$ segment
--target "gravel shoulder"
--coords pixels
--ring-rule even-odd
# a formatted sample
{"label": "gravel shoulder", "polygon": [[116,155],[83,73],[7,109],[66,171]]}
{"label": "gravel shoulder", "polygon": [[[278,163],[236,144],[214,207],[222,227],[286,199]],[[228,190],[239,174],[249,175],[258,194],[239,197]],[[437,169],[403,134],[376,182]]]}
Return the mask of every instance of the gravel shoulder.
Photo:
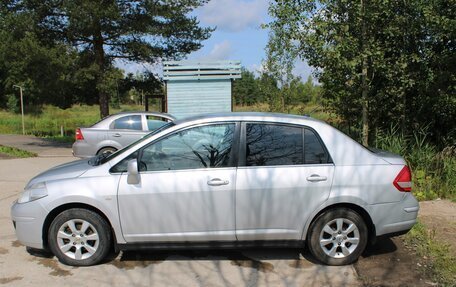
{"label": "gravel shoulder", "polygon": [[[369,247],[355,265],[359,278],[364,286],[437,286],[422,269],[425,268],[426,261],[416,255],[412,247],[406,244],[403,236],[393,238],[380,240],[373,246]],[[442,243],[449,245],[454,256],[456,256],[456,204],[447,200],[436,200],[420,202],[419,221],[424,224],[428,232],[434,235],[436,240]]]}
{"label": "gravel shoulder", "polygon": [[451,251],[456,257],[456,203],[446,200],[436,200],[432,201],[425,201],[420,203],[420,207],[419,218],[421,222],[425,225],[429,232],[433,234],[437,240],[444,243],[449,245]]}

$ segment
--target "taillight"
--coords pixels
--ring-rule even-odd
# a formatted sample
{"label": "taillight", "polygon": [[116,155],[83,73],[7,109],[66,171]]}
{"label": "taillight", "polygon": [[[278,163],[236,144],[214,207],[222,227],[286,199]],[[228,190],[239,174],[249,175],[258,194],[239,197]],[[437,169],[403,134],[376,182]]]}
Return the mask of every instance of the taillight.
{"label": "taillight", "polygon": [[404,192],[410,192],[412,187],[412,177],[411,172],[408,166],[404,166],[397,176],[396,177],[393,182],[393,184],[399,191]]}
{"label": "taillight", "polygon": [[83,134],[82,133],[80,129],[81,128],[77,128],[75,132],[75,140],[84,140]]}

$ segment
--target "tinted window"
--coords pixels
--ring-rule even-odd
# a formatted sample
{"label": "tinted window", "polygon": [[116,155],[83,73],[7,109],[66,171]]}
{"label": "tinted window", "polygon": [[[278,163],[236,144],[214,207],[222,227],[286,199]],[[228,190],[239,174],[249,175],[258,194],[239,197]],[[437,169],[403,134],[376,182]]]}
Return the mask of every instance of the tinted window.
{"label": "tinted window", "polygon": [[220,125],[214,125],[198,127],[193,128],[176,133],[149,146],[144,149],[142,155],[139,165],[142,170],[152,171],[192,169],[203,168],[227,167],[232,166],[231,157],[231,150],[233,142],[235,124],[222,124]]}
{"label": "tinted window", "polygon": [[305,129],[304,144],[304,156],[306,164],[313,164],[328,163],[328,155],[325,150],[314,131],[309,129]]}
{"label": "tinted window", "polygon": [[125,129],[138,130],[142,130],[141,116],[139,115],[134,115],[132,116],[128,116],[122,117],[114,121],[111,125],[111,129]]}
{"label": "tinted window", "polygon": [[246,166],[294,165],[303,163],[303,139],[302,128],[281,125],[265,124],[247,124],[246,135]]}
{"label": "tinted window", "polygon": [[146,118],[148,129],[150,131],[152,131],[157,129],[166,124],[169,120],[165,118],[149,115],[147,115]]}

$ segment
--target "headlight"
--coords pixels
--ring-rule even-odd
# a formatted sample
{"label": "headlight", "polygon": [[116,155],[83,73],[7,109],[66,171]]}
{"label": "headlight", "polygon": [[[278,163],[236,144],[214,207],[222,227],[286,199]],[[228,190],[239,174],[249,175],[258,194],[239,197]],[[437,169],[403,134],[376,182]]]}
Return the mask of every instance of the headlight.
{"label": "headlight", "polygon": [[34,184],[31,186],[27,186],[26,188],[21,195],[18,200],[18,203],[24,203],[39,199],[48,195],[47,192],[46,186],[44,182],[41,182]]}

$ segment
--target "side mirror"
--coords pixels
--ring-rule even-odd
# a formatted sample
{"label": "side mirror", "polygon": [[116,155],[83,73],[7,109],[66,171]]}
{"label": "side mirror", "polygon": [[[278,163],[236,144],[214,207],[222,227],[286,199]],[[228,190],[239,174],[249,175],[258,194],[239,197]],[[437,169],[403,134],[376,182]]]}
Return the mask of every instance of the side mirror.
{"label": "side mirror", "polygon": [[128,160],[127,175],[128,173],[127,179],[127,183],[130,184],[138,184],[140,181],[140,177],[138,168],[137,159],[133,159],[129,161]]}

